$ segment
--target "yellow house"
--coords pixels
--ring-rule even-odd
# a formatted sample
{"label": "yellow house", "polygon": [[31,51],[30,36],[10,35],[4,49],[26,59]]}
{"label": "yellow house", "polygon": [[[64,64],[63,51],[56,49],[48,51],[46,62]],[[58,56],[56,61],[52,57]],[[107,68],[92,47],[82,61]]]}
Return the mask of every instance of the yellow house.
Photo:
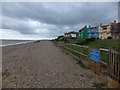
{"label": "yellow house", "polygon": [[100,25],[99,28],[99,38],[102,39],[107,39],[111,38],[111,25]]}

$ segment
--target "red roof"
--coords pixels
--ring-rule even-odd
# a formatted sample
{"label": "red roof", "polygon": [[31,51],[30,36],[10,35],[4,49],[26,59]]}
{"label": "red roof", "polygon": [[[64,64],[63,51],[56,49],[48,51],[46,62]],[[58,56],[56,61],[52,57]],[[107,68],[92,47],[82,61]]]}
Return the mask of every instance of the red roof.
{"label": "red roof", "polygon": [[78,32],[70,31],[72,32],[65,33],[68,34],[78,34]]}

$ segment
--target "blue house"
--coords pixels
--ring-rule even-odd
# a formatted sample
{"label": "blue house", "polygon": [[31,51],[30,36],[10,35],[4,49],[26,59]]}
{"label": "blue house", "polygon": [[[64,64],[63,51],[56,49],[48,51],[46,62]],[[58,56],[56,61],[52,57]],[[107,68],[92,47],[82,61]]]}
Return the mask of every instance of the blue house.
{"label": "blue house", "polygon": [[94,27],[89,26],[88,29],[88,38],[99,38],[99,31],[98,33],[99,29],[98,26]]}

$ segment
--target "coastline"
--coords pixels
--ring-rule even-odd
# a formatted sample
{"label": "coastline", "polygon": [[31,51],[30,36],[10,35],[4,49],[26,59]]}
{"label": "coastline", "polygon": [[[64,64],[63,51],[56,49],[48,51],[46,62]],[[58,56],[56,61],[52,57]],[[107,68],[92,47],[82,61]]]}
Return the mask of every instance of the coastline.
{"label": "coastline", "polygon": [[25,44],[34,42],[36,41],[29,41],[25,42],[15,43],[12,44],[0,45],[0,47],[10,46],[15,45]]}

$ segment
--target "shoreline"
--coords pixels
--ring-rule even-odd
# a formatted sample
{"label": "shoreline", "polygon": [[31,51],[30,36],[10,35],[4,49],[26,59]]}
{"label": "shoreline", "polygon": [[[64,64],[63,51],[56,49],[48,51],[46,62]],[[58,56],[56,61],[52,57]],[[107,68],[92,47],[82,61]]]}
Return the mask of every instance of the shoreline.
{"label": "shoreline", "polygon": [[0,48],[8,46],[11,46],[18,45],[26,44],[29,43],[27,44],[32,43],[39,41],[39,42],[42,41],[52,41],[50,40],[33,40],[31,41],[21,42],[10,44],[8,44],[2,45],[2,43],[1,41]]}
{"label": "shoreline", "polygon": [[10,44],[2,45],[0,45],[0,48],[3,47],[16,45],[24,44],[36,42],[34,41],[30,41],[26,42],[23,42]]}

